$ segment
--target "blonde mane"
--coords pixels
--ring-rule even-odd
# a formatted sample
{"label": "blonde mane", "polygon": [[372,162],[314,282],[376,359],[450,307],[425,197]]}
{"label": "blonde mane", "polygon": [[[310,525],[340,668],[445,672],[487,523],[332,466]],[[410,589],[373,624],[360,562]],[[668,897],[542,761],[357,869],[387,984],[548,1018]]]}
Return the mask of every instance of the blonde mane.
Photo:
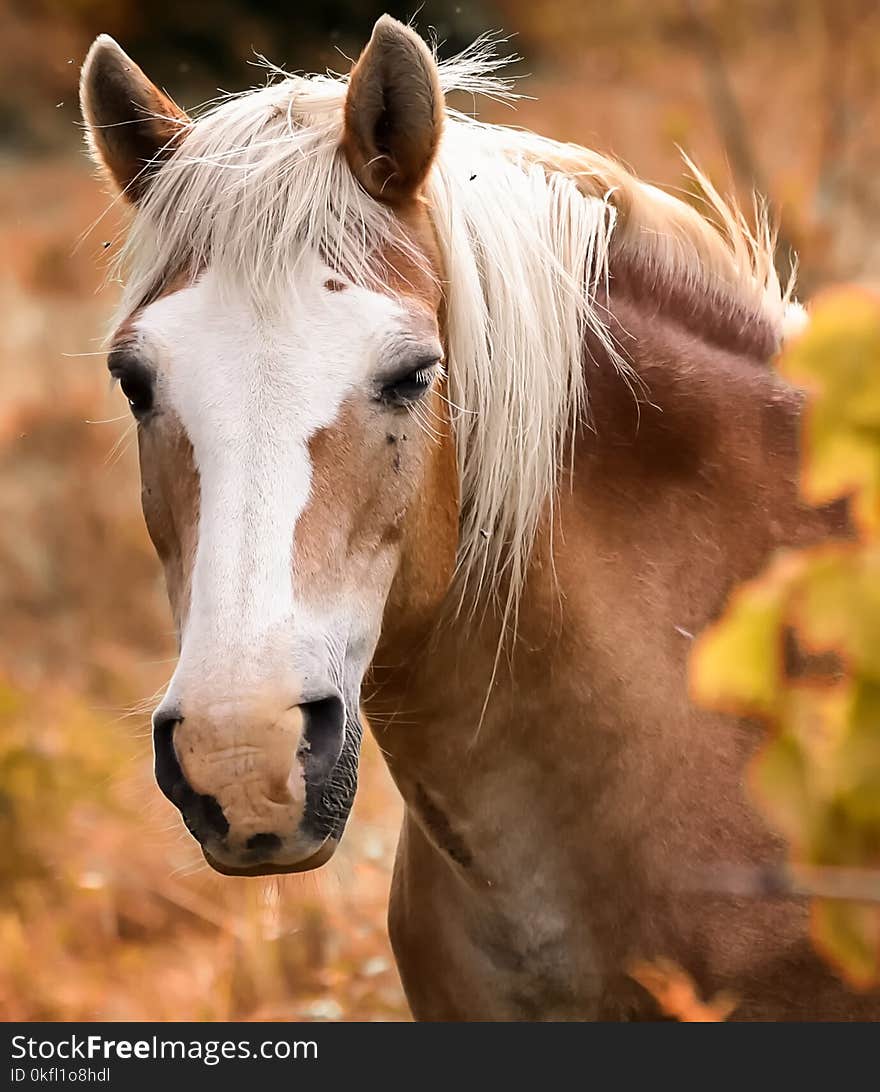
{"label": "blonde mane", "polygon": [[[755,234],[700,175],[705,196],[718,227],[686,203],[640,181],[612,158],[507,127],[485,125],[451,109],[426,196],[442,255],[448,326],[448,374],[462,495],[459,567],[464,584],[478,591],[505,581],[507,610],[516,604],[538,527],[553,499],[573,425],[588,412],[589,386],[584,367],[584,336],[597,337],[625,379],[629,365],[607,324],[600,298],[609,290],[609,263],[617,254],[724,307],[746,309],[781,338],[789,299],[774,271],[772,238],[764,225]],[[223,99],[186,126],[173,156],[157,174],[134,218],[121,258],[123,318],[157,295],[174,276],[209,266],[232,287],[249,292],[256,307],[271,307],[273,299],[295,290],[297,265],[304,252],[316,247],[343,276],[365,284],[383,275],[376,256],[390,245],[413,251],[391,211],[360,189],[340,150],[347,79],[329,76],[300,77],[278,72],[271,85]],[[515,98],[483,42],[438,67],[443,90]]]}

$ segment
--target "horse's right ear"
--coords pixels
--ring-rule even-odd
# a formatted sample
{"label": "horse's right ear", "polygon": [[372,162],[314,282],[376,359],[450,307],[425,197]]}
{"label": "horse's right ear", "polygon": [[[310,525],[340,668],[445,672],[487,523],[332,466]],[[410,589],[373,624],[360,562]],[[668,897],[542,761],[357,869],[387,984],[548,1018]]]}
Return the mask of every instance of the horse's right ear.
{"label": "horse's right ear", "polygon": [[93,43],[83,65],[80,82],[80,101],[90,149],[95,160],[107,173],[118,189],[135,205],[143,198],[153,174],[172,153],[189,120],[186,115],[170,98],[157,88],[111,37],[102,34]]}

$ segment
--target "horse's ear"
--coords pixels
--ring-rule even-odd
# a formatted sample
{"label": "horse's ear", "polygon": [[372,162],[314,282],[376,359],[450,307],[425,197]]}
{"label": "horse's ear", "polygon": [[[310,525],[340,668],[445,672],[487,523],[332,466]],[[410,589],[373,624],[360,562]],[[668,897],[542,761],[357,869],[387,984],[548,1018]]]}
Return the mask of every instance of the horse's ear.
{"label": "horse's ear", "polygon": [[83,66],[80,83],[80,101],[89,144],[93,157],[127,198],[136,204],[143,198],[153,174],[171,154],[188,120],[187,116],[170,98],[157,88],[111,37],[102,34],[93,42]]}
{"label": "horse's ear", "polygon": [[377,199],[391,203],[407,200],[419,192],[434,159],[443,126],[444,102],[434,57],[423,40],[413,31],[388,15],[384,15],[376,22],[371,38],[352,71],[345,106],[344,148],[352,170],[365,189]]}

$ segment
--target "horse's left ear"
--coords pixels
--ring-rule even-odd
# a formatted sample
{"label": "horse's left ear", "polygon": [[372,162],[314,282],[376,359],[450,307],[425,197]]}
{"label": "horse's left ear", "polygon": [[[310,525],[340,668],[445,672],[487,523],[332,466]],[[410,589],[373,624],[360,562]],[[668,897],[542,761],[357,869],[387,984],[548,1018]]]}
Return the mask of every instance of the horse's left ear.
{"label": "horse's left ear", "polygon": [[442,131],[444,112],[444,101],[434,57],[423,40],[413,31],[388,15],[384,15],[376,22],[371,38],[352,71],[345,106],[344,150],[352,170],[365,189],[375,198],[390,203],[404,201],[418,194],[432,164]]}
{"label": "horse's left ear", "polygon": [[184,112],[163,92],[157,87],[111,37],[102,34],[94,42],[83,65],[80,83],[80,102],[92,155],[127,199],[136,205],[145,194],[153,174],[171,155],[189,120]]}

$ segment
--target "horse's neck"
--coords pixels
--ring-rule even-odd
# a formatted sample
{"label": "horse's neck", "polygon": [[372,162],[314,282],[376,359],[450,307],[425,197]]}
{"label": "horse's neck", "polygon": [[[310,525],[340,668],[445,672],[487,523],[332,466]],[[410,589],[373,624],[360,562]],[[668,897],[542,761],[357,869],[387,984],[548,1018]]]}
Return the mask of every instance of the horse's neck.
{"label": "horse's neck", "polygon": [[719,612],[734,584],[756,572],[777,544],[815,539],[840,527],[833,512],[808,512],[796,499],[798,399],[755,354],[699,336],[692,324],[616,291],[612,305],[645,392],[639,400],[594,346],[588,346],[587,380],[593,424],[578,435],[572,486],[559,489],[552,527],[536,547],[521,603],[516,636],[503,647],[490,700],[480,718],[496,655],[498,624],[461,617],[438,630],[430,649],[400,649],[383,662],[410,665],[388,674],[383,700],[400,717],[374,727],[407,805],[391,914],[412,995],[421,996],[445,971],[422,952],[471,972],[474,997],[487,983],[521,1015],[626,1012],[631,996],[613,973],[639,958],[666,957],[689,969],[713,967],[716,985],[770,966],[802,943],[800,914],[780,902],[744,907],[680,894],[719,862],[772,862],[782,855],[778,841],[746,802],[742,776],[764,735],[753,724],[698,709],[688,700],[687,671],[693,637]]}
{"label": "horse's neck", "polygon": [[651,764],[650,741],[637,727],[648,716],[667,733],[689,732],[697,715],[687,703],[686,672],[692,637],[718,614],[732,585],[757,571],[774,545],[822,534],[823,520],[797,503],[797,397],[755,353],[755,337],[747,333],[740,348],[726,336],[700,337],[692,321],[620,292],[614,294],[612,320],[639,379],[635,393],[596,346],[588,346],[586,374],[591,424],[577,437],[573,479],[563,481],[553,520],[537,545],[519,610],[517,633],[498,649],[498,615],[463,612],[440,626],[423,650],[394,646],[393,621],[379,658],[376,733],[408,801],[423,787],[458,809],[463,794],[490,791],[524,807],[541,786],[572,778],[584,793],[601,793],[608,763],[614,763],[624,734],[637,762]]}

